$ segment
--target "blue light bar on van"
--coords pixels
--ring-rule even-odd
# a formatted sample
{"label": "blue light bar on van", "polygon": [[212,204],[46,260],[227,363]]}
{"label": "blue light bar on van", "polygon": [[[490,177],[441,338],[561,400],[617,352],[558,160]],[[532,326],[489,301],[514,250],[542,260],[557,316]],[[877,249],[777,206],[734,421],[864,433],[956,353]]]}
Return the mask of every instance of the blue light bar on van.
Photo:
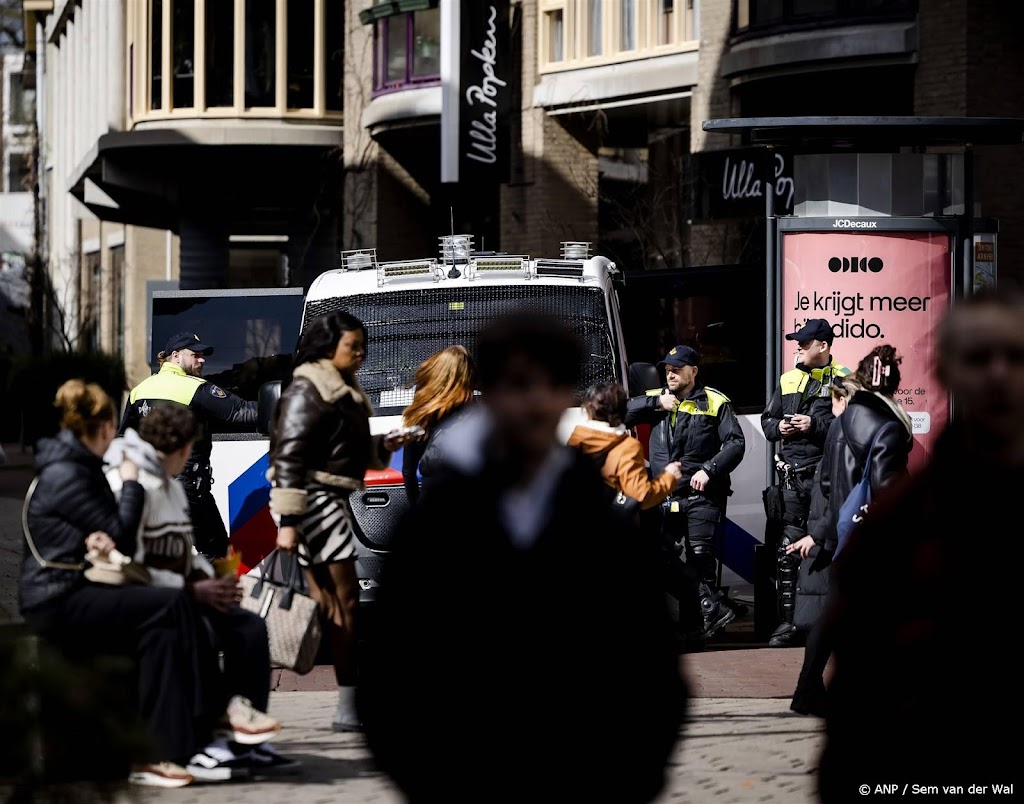
{"label": "blue light bar on van", "polygon": [[401,261],[378,263],[378,287],[382,286],[387,282],[394,279],[416,277],[430,277],[436,282],[439,278],[437,261],[432,259]]}
{"label": "blue light bar on van", "polygon": [[534,265],[534,271],[536,276],[546,276],[575,278],[582,279],[584,272],[584,263],[581,261],[569,260],[537,260]]}
{"label": "blue light bar on van", "polygon": [[468,277],[471,281],[479,275],[511,272],[523,274],[524,278],[530,278],[530,264],[528,256],[510,255],[502,255],[498,256],[476,257],[469,264]]}

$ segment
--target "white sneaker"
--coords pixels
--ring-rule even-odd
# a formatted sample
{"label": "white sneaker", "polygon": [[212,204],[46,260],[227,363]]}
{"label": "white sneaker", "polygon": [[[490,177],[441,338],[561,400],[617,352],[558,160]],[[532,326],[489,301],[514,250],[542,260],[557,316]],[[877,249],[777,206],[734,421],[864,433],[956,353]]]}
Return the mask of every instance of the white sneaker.
{"label": "white sneaker", "polygon": [[249,700],[241,696],[234,696],[229,703],[224,717],[217,731],[217,736],[221,736],[243,745],[256,745],[269,741],[277,735],[281,728],[280,722],[255,708]]}
{"label": "white sneaker", "polygon": [[168,761],[137,766],[133,768],[129,776],[129,783],[135,785],[168,788],[178,788],[186,786],[192,782],[194,777],[184,768]]}

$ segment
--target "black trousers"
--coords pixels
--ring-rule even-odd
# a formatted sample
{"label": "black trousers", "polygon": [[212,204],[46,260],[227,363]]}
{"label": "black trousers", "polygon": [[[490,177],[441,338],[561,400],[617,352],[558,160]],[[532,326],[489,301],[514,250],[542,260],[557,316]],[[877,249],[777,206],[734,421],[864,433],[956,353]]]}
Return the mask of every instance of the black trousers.
{"label": "black trousers", "polygon": [[25,615],[28,624],[57,645],[79,652],[127,654],[135,658],[138,666],[138,708],[155,748],[151,760],[168,760],[184,763],[197,748],[195,719],[201,715],[202,697],[199,687],[196,639],[197,623],[193,609],[183,590],[136,586],[114,587],[86,583],[42,609]]}
{"label": "black trousers", "polygon": [[834,602],[834,597],[831,586],[823,614],[817,618],[807,635],[803,660],[796,688],[793,695],[793,701],[813,700],[825,691],[824,674],[833,649],[833,639],[829,624],[829,613]]}
{"label": "black trousers", "polygon": [[692,565],[684,561],[674,543],[663,535],[662,514],[660,507],[640,511],[639,519],[642,536],[657,544],[659,560],[660,577],[665,591],[679,603],[679,627],[686,632],[695,632],[703,629],[703,618],[701,613],[700,596],[701,575]]}
{"label": "black trousers", "polygon": [[717,587],[718,580],[717,563],[718,557],[717,530],[724,511],[724,505],[721,501],[698,494],[686,497],[673,497],[661,504],[664,514],[664,537],[668,543],[674,545],[678,555],[682,555],[701,579],[713,589]]}
{"label": "black trousers", "polygon": [[228,547],[228,538],[225,526],[212,495],[207,491],[198,491],[186,484],[186,492],[189,504],[195,545],[199,552],[211,559],[226,556]]}
{"label": "black trousers", "polygon": [[[203,678],[206,717],[204,721],[208,728],[212,727],[223,714],[230,698],[239,695],[249,699],[257,709],[266,712],[269,704],[271,670],[268,635],[264,620],[254,613],[234,606],[223,613],[205,606],[200,609],[202,621],[200,652],[202,656]],[[223,672],[219,667],[218,652],[223,652]]]}
{"label": "black trousers", "polygon": [[793,479],[792,487],[783,486],[783,499],[784,513],[787,520],[783,526],[781,542],[776,549],[777,575],[779,607],[779,620],[793,625],[800,558],[798,554],[786,554],[786,546],[800,540],[807,532],[807,518],[809,513],[814,476],[806,472]]}

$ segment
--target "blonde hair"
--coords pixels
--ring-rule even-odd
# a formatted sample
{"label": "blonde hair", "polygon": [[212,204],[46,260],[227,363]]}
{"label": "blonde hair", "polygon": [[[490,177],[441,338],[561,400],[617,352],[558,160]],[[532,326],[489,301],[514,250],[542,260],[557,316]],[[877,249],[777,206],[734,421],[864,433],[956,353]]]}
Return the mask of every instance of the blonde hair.
{"label": "blonde hair", "polygon": [[416,373],[414,398],[404,413],[403,419],[406,426],[420,426],[427,430],[452,411],[470,401],[473,397],[474,367],[470,354],[464,346],[455,345],[433,355],[421,364]]}
{"label": "blonde hair", "polygon": [[80,379],[73,379],[65,382],[57,391],[54,404],[62,411],[61,427],[70,431],[78,438],[90,438],[96,436],[103,424],[114,421],[116,413],[113,401],[98,384],[86,382]]}

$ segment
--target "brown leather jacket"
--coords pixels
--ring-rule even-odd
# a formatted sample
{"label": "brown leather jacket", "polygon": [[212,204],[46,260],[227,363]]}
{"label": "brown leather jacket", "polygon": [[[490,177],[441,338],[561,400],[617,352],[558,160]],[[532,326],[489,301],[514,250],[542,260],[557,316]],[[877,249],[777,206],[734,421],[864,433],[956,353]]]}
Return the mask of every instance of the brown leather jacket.
{"label": "brown leather jacket", "polygon": [[295,369],[291,382],[281,395],[270,437],[270,470],[268,474],[274,485],[270,497],[271,511],[281,517],[301,516],[306,511],[306,485],[311,482],[351,490],[362,489],[365,470],[386,468],[389,456],[381,443],[382,439],[370,435],[369,420],[374,410],[359,384],[350,385],[327,359],[305,364]]}

